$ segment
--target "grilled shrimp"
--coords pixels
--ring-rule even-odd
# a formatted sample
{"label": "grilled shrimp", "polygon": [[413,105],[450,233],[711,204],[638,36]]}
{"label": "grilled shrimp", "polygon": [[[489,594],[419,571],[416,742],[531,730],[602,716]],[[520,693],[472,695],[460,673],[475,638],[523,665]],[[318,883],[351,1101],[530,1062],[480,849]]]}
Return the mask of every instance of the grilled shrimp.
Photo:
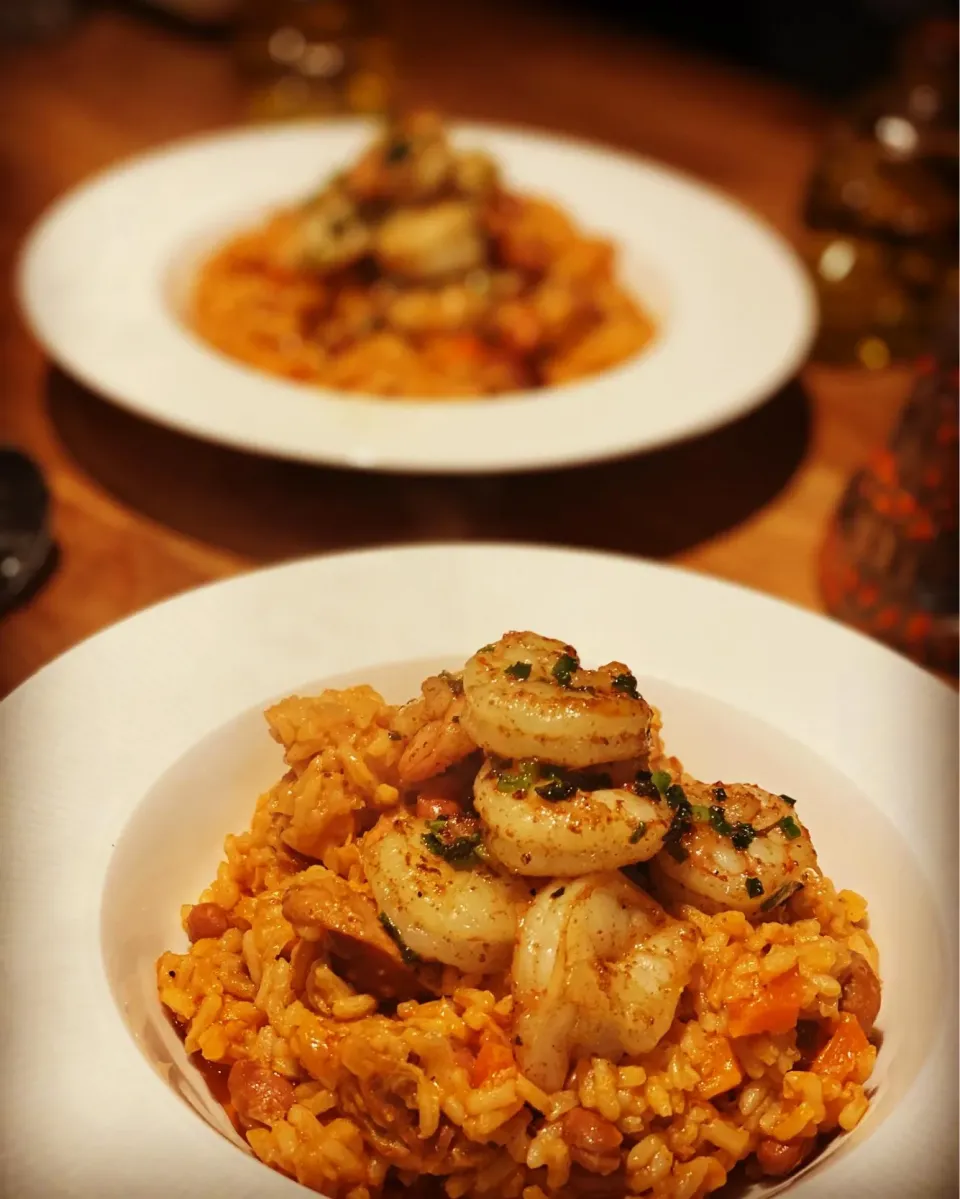
{"label": "grilled shrimp", "polygon": [[424,208],[396,210],[386,217],[375,233],[374,254],[382,269],[392,274],[415,280],[436,280],[479,268],[486,258],[485,244],[475,207],[468,202],[448,200]]}
{"label": "grilled shrimp", "polygon": [[489,155],[478,151],[457,151],[451,146],[442,122],[435,113],[413,110],[394,120],[386,130],[346,173],[344,184],[349,193],[360,202],[376,201],[402,205],[420,205],[443,193],[482,197],[495,188],[498,178],[497,168]]}
{"label": "grilled shrimp", "polygon": [[665,847],[652,862],[654,883],[665,898],[675,902],[686,902],[710,914],[732,908],[753,916],[771,911],[802,886],[804,871],[817,868],[817,857],[808,833],[797,817],[791,801],[751,784],[706,784],[690,780],[667,791],[667,797],[676,814]]}
{"label": "grilled shrimp", "polygon": [[515,760],[534,758],[568,768],[581,769],[615,761],[639,758],[644,765],[654,742],[654,712],[636,690],[636,680],[625,665],[613,662],[594,671],[583,670],[573,646],[529,632],[508,632],[496,643],[482,648],[464,665],[463,682],[466,704],[460,720],[466,732],[488,753]]}
{"label": "grilled shrimp", "polygon": [[422,684],[420,697],[404,705],[394,717],[394,731],[410,738],[399,761],[399,777],[402,785],[409,787],[440,774],[469,756],[477,747],[461,726],[460,719],[463,707],[462,684],[457,676],[442,673],[428,678]]}
{"label": "grilled shrimp", "polygon": [[521,920],[520,934],[512,971],[512,988],[518,1012],[514,1027],[518,1062],[524,1074],[548,1093],[562,1088],[571,1062],[580,1056],[596,1055],[613,1061],[651,1051],[670,1028],[681,994],[688,981],[696,955],[696,937],[691,927],[668,916],[653,899],[618,873],[597,873],[569,882],[554,880],[542,889]]}
{"label": "grilled shrimp", "polygon": [[369,252],[371,247],[371,230],[361,219],[353,203],[337,185],[333,184],[304,205],[290,235],[285,240],[278,252],[281,264],[290,268],[318,272],[322,274],[331,273],[357,262]]}
{"label": "grilled shrimp", "polygon": [[493,764],[488,758],[474,784],[474,803],[484,825],[484,842],[491,856],[510,871],[529,876],[574,876],[600,870],[611,870],[651,858],[661,848],[673,814],[654,786],[635,775],[635,767],[627,762],[606,767],[602,772],[566,772],[531,762]]}
{"label": "grilled shrimp", "polygon": [[394,933],[408,950],[423,958],[448,964],[468,973],[489,974],[505,970],[509,966],[515,943],[519,904],[529,901],[529,889],[519,881],[505,878],[477,859],[473,851],[480,839],[475,820],[427,821],[405,814],[382,818],[360,842],[359,848],[364,870],[388,932]]}

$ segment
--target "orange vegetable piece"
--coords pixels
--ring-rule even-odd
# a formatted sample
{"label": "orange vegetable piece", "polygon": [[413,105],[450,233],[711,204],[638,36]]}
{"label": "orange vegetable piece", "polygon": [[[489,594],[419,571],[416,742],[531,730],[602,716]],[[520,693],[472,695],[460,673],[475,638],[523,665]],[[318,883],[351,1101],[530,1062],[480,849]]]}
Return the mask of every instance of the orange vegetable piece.
{"label": "orange vegetable piece", "polygon": [[493,1039],[487,1039],[483,1043],[478,1053],[471,1071],[470,1082],[475,1087],[481,1086],[497,1074],[515,1065],[513,1054],[509,1046]]}
{"label": "orange vegetable piece", "polygon": [[703,1067],[701,1080],[696,1089],[697,1097],[708,1100],[738,1085],[742,1080],[743,1074],[729,1039],[725,1037],[718,1037],[711,1047],[712,1051],[709,1061]]}
{"label": "orange vegetable piece", "polygon": [[797,971],[793,969],[775,978],[753,998],[730,1003],[728,1014],[728,1030],[731,1036],[738,1037],[769,1033],[780,1033],[788,1031],[796,1025],[798,1019],[803,990],[802,982]]}
{"label": "orange vegetable piece", "polygon": [[812,1072],[843,1082],[856,1075],[859,1055],[869,1047],[869,1042],[856,1016],[850,1012],[840,1012],[838,1025],[830,1039],[817,1055],[811,1066]]}

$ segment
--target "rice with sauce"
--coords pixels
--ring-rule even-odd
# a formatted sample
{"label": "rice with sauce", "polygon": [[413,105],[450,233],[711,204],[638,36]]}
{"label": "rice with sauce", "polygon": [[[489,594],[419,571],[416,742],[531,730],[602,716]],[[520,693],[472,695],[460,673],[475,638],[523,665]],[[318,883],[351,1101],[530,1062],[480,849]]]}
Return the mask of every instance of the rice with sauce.
{"label": "rice with sauce", "polygon": [[479,152],[453,150],[436,115],[415,112],[394,123],[356,162],[333,178],[314,195],[233,236],[201,265],[190,296],[188,319],[201,338],[229,356],[273,375],[343,391],[429,400],[462,399],[561,384],[610,369],[637,354],[654,336],[653,320],[617,280],[615,248],[605,239],[586,235],[554,202],[508,190],[491,159]]}
{"label": "rice with sauce", "polygon": [[[284,700],[265,713],[270,731],[284,749],[288,771],[259,801],[248,832],[228,836],[215,881],[182,913],[190,949],[162,954],[157,965],[159,997],[183,1033],[186,1051],[227,1076],[229,1115],[260,1161],[335,1199],[367,1199],[399,1185],[441,1186],[447,1196],[555,1197],[624,1194],[693,1199],[722,1187],[737,1166],[749,1177],[789,1174],[831,1133],[853,1129],[868,1109],[867,1085],[877,1052],[867,1037],[880,995],[869,991],[878,967],[863,898],[808,870],[800,890],[763,919],[728,909],[708,914],[688,904],[671,909],[694,929],[694,961],[669,1028],[653,1049],[636,1057],[577,1057],[560,1087],[546,1093],[520,1068],[510,971],[485,976],[415,959],[380,914],[401,960],[393,964],[358,933],[353,913],[375,904],[358,847],[367,829],[425,795],[451,793],[434,782],[402,787],[401,761],[411,742],[411,721],[367,686]],[[331,906],[319,931],[300,925],[290,898],[322,882]],[[403,996],[403,985],[385,982],[394,965],[430,979],[422,994]],[[679,774],[679,762],[663,755],[654,708],[651,764]]]}

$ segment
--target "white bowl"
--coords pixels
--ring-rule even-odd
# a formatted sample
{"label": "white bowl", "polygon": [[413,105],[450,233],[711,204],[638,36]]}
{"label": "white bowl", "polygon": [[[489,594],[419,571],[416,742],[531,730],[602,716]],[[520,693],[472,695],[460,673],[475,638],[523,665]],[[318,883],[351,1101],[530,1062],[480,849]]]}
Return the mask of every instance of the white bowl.
{"label": "white bowl", "polygon": [[355,467],[416,472],[494,472],[600,460],[662,445],[729,422],[766,398],[800,366],[814,332],[815,302],[805,272],[789,248],[760,219],[716,191],[657,164],[590,145],[537,133],[470,124],[456,129],[458,143],[486,148],[503,165],[510,184],[557,199],[586,228],[611,237],[618,246],[620,276],[656,316],[661,327],[651,346],[622,367],[570,385],[488,399],[447,403],[386,400],[340,393],[275,378],[227,358],[195,338],[181,317],[186,288],[201,256],[238,228],[312,191],[324,177],[355,155],[372,133],[369,123],[353,120],[246,130],[176,143],[108,171],[60,199],[33,230],[20,263],[19,294],[28,322],[50,355],[93,390],[145,417],[207,439],[282,457]]}
{"label": "white bowl", "polygon": [[0,707],[0,759],[5,767],[4,836],[0,841],[5,1115],[0,1154],[11,1195],[185,1196],[290,1194],[295,1186],[228,1142],[240,1143],[159,1009],[152,967],[161,950],[185,944],[177,913],[213,877],[225,833],[247,826],[257,794],[282,772],[280,752],[266,733],[260,709],[289,691],[368,680],[392,699],[406,698],[430,669],[459,664],[473,648],[510,627],[531,627],[572,640],[587,659],[623,658],[638,668],[644,693],[663,709],[667,744],[695,773],[747,779],[797,796],[827,874],[868,898],[885,984],[872,1109],[852,1135],[839,1138],[789,1187],[798,1196],[936,1197],[956,1194],[956,697],[934,679],[868,640],[815,616],[724,583],[617,557],[523,547],[444,547],[367,552],[302,562],[208,587],[148,610],[80,646],[29,681]]}

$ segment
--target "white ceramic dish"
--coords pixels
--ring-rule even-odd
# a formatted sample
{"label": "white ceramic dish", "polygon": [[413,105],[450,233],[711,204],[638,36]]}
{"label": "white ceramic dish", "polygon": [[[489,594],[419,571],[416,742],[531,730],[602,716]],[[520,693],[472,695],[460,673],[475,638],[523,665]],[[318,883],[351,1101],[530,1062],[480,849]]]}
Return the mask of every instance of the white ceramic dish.
{"label": "white ceramic dish", "polygon": [[28,320],[50,355],[91,388],[143,416],[207,439],[283,457],[362,468],[425,472],[493,472],[599,460],[668,443],[727,422],[766,398],[802,362],[814,329],[813,293],[792,251],[756,217],[718,193],[663,167],[601,148],[530,132],[467,125],[456,131],[457,141],[492,151],[513,185],[558,199],[585,226],[617,241],[623,279],[657,315],[662,330],[652,347],[622,368],[570,386],[476,402],[402,403],[340,394],[270,377],[232,361],[198,341],[177,314],[199,257],[234,230],[307,193],[365,144],[372,128],[359,120],[235,132],[174,144],[102,174],[60,200],[35,228],[22,258],[18,291]]}
{"label": "white ceramic dish", "polygon": [[[267,735],[258,712],[270,698],[334,681],[371,681],[393,699],[408,697],[428,670],[459,664],[472,649],[510,627],[531,627],[572,640],[588,660],[625,659],[639,671],[644,692],[663,709],[667,743],[695,773],[746,778],[797,796],[827,873],[868,897],[885,980],[874,1107],[852,1136],[842,1138],[790,1188],[798,1198],[936,1199],[956,1193],[956,696],[906,661],[833,623],[732,585],[626,558],[525,547],[443,546],[374,551],[310,560],[220,583],[159,605],[96,636],[41,671],[0,706],[0,758],[4,775],[0,850],[2,1089],[0,1192],[23,1199],[65,1195],[150,1199],[294,1195],[294,1185],[230,1144],[228,1123],[161,1013],[155,996],[153,963],[163,948],[185,944],[177,913],[213,876],[225,832],[246,827],[258,791],[280,775],[280,752]],[[525,587],[524,579],[564,580],[564,586]]]}

